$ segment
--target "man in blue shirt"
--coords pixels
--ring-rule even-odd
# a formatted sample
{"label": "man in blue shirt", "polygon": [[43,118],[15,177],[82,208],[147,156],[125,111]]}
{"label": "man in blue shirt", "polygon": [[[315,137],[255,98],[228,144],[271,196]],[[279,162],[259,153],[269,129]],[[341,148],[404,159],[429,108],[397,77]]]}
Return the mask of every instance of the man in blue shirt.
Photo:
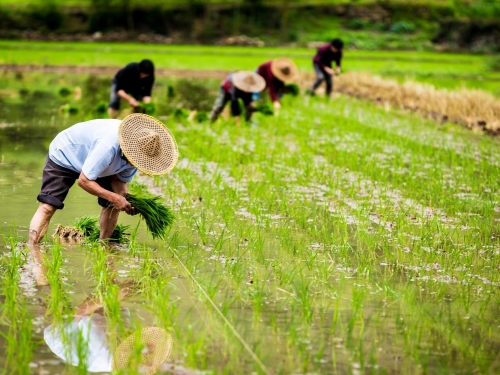
{"label": "man in blue shirt", "polygon": [[135,210],[126,199],[127,183],[131,181],[138,169],[147,174],[152,175],[165,174],[174,167],[178,156],[177,146],[173,137],[160,121],[147,115],[133,114],[123,120],[101,119],[79,123],[59,133],[50,145],[49,152],[43,171],[41,191],[37,198],[40,204],[30,224],[29,244],[38,244],[46,232],[51,218],[57,209],[63,209],[65,197],[77,179],[80,187],[89,193],[98,197],[98,202],[102,207],[100,218],[100,239],[106,239],[110,237],[117,223],[119,211],[124,211],[130,215],[135,215]]}

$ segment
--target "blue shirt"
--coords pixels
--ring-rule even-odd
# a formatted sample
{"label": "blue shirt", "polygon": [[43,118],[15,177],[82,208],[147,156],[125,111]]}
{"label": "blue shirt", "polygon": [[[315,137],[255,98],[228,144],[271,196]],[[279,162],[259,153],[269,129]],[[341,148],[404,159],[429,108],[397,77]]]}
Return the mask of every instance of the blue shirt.
{"label": "blue shirt", "polygon": [[51,143],[49,149],[49,157],[52,161],[61,166],[79,173],[83,172],[88,179],[93,181],[98,178],[112,175],[116,175],[122,182],[130,182],[137,171],[124,157],[118,140],[118,131],[121,121],[112,119],[97,119],[76,124],[65,130],[59,133]]}

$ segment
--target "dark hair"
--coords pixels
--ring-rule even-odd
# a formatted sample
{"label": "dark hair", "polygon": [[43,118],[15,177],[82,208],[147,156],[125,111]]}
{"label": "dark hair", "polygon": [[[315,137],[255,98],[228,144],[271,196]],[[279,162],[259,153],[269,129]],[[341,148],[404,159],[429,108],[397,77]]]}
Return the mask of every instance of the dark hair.
{"label": "dark hair", "polygon": [[154,75],[154,65],[152,61],[148,59],[143,59],[139,64],[139,71],[142,73],[150,75]]}
{"label": "dark hair", "polygon": [[344,45],[344,43],[341,39],[337,38],[336,38],[332,40],[330,44],[337,49],[342,49]]}

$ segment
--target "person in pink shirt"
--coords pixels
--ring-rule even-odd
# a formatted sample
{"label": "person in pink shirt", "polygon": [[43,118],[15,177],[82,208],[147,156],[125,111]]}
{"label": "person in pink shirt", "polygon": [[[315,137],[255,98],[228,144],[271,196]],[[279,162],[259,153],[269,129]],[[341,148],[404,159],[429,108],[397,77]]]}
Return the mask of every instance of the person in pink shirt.
{"label": "person in pink shirt", "polygon": [[291,60],[284,58],[278,58],[264,63],[259,66],[256,72],[263,77],[266,83],[266,87],[269,91],[269,95],[273,104],[276,113],[278,112],[281,106],[280,101],[281,97],[286,93],[285,84],[291,82],[298,78],[299,72],[297,67]]}
{"label": "person in pink shirt", "polygon": [[[326,94],[329,98],[333,88],[333,74],[340,74],[341,68],[342,51],[344,44],[342,40],[337,38],[328,43],[321,46],[318,50],[313,59],[313,65],[317,77],[310,90],[309,91],[310,95],[314,95],[316,89],[320,86],[324,80],[326,84]],[[335,61],[336,65],[335,71],[332,67],[332,62]]]}

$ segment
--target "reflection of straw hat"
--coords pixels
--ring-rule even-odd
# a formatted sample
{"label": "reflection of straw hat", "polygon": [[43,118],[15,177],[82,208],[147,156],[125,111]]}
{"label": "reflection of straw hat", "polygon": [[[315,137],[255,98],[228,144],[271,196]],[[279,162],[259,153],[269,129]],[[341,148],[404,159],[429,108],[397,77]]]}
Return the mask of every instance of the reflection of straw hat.
{"label": "reflection of straw hat", "polygon": [[160,121],[153,117],[143,114],[131,114],[121,121],[118,133],[119,142],[123,152],[130,163],[145,174],[152,175],[158,175],[167,173],[174,168],[178,158],[178,149],[174,137],[170,132]]}
{"label": "reflection of straw hat", "polygon": [[[155,327],[146,327],[141,330],[140,335],[133,334],[126,338],[117,348],[114,355],[112,365],[113,370],[131,370],[136,369],[139,373],[149,375],[155,373],[161,364],[164,363],[171,353],[172,345],[172,338],[165,330]],[[138,348],[140,351],[138,354]]]}
{"label": "reflection of straw hat", "polygon": [[272,61],[271,66],[271,70],[273,75],[280,80],[284,82],[289,82],[293,81],[298,78],[299,72],[297,67],[294,62],[289,59],[285,58],[277,58]]}
{"label": "reflection of straw hat", "polygon": [[233,84],[239,89],[245,92],[251,93],[256,92],[260,92],[265,89],[266,84],[264,78],[258,74],[254,72],[248,71],[240,71],[235,73],[231,76]]}

